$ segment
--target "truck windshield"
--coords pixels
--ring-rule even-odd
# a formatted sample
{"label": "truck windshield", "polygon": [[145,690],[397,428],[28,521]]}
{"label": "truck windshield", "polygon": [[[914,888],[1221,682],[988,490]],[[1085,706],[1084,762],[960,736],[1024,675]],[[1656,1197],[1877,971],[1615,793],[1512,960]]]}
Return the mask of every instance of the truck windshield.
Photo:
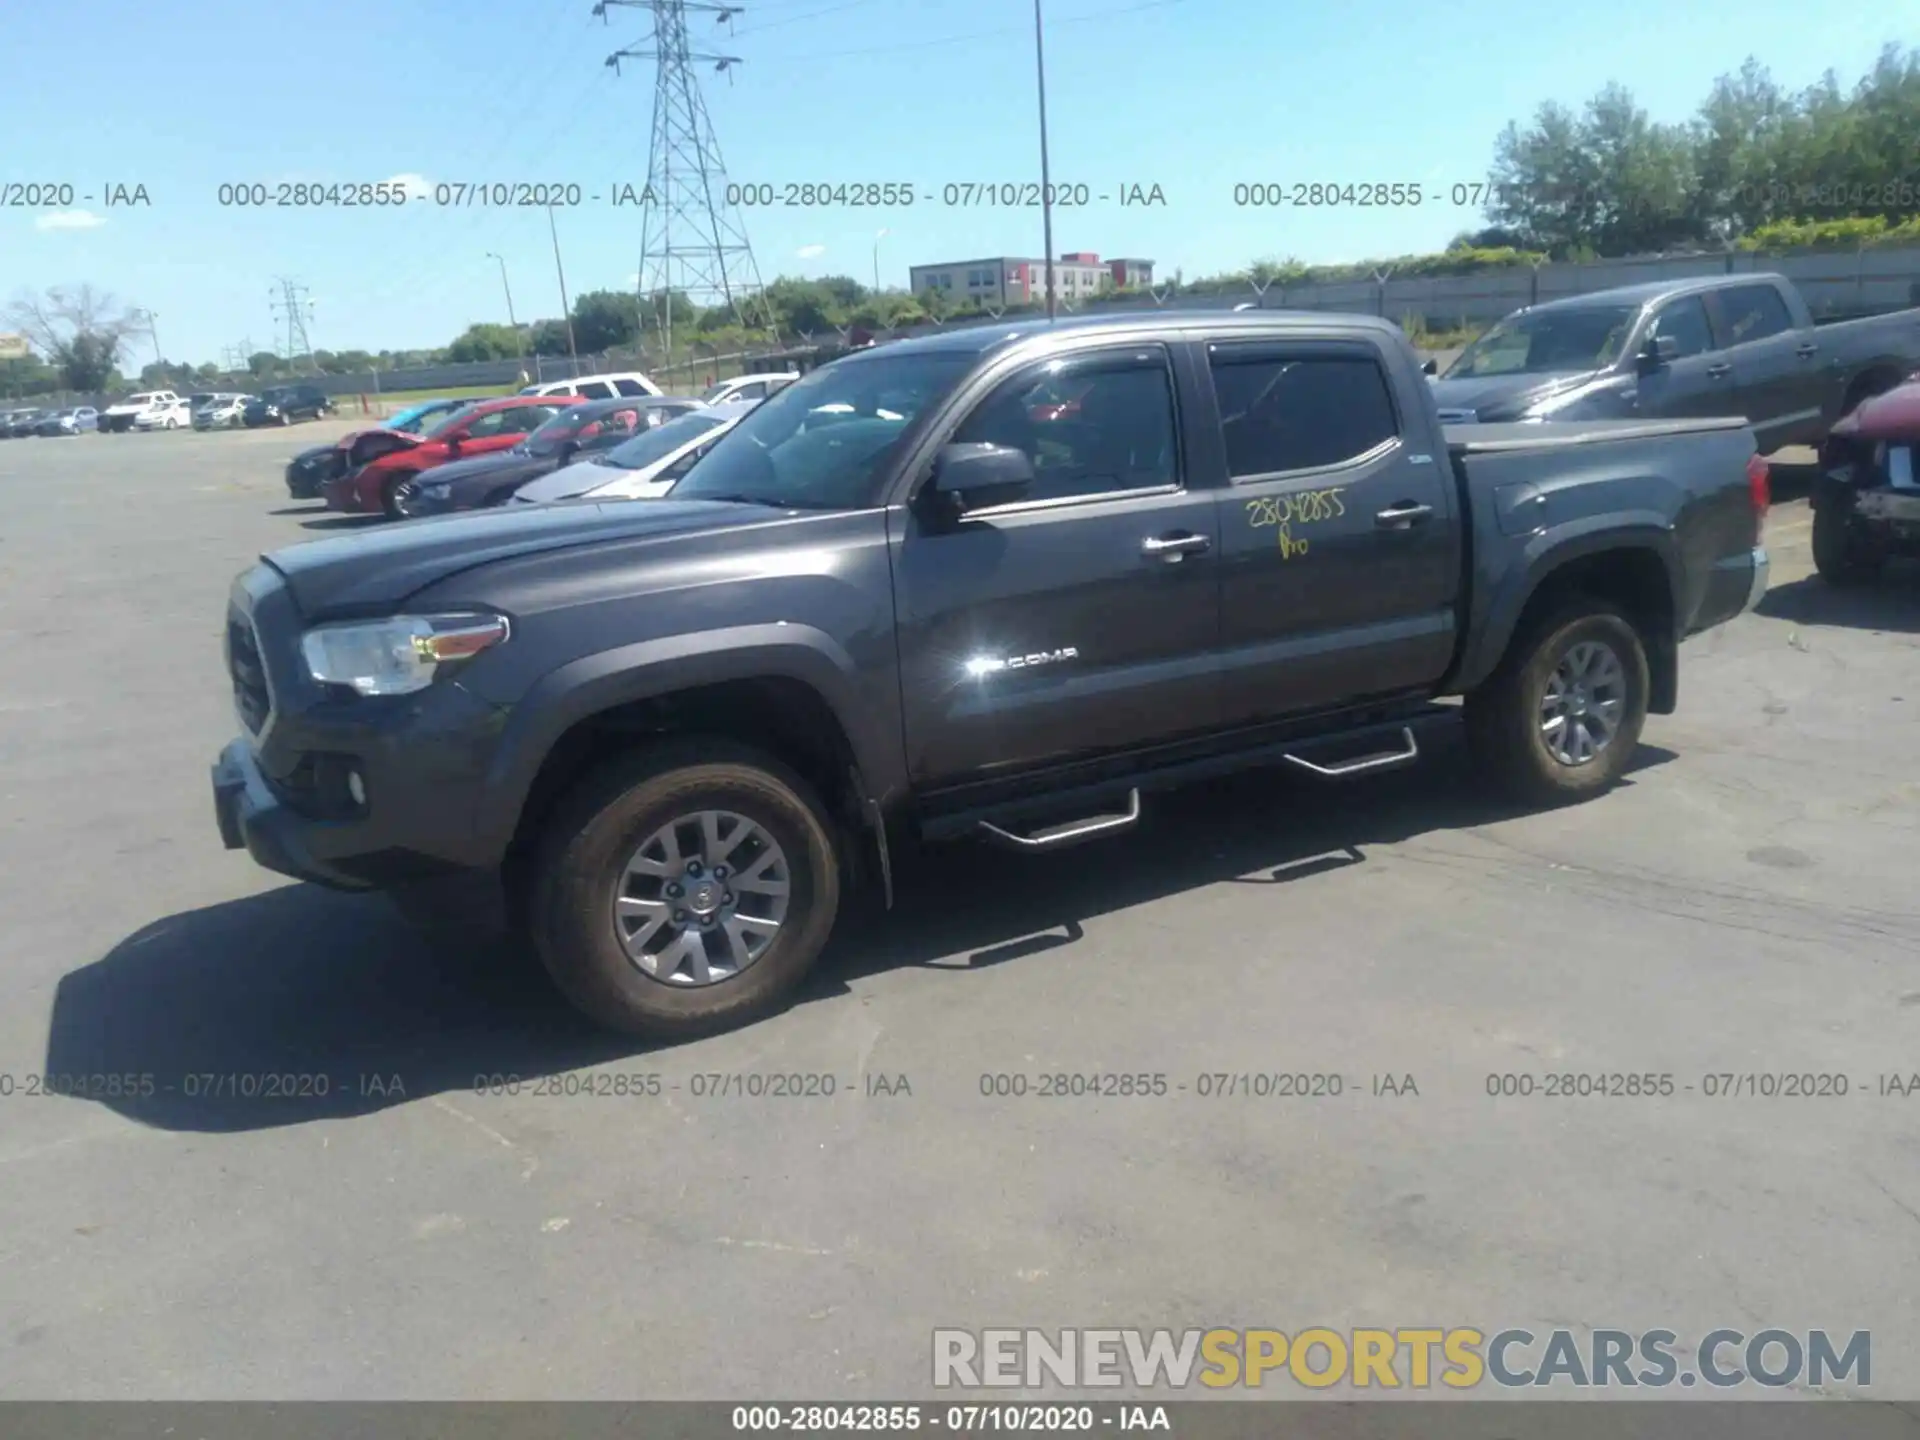
{"label": "truck windshield", "polygon": [[872,485],[885,460],[922,413],[939,403],[977,362],[971,352],[882,353],[837,361],[784,388],[749,413],[674,490],[674,499],[723,498],[808,509],[853,509],[873,502]]}
{"label": "truck windshield", "polygon": [[1468,346],[1444,375],[1449,379],[1528,373],[1575,372],[1605,368],[1619,356],[1639,311],[1632,306],[1599,306],[1523,312],[1501,321]]}

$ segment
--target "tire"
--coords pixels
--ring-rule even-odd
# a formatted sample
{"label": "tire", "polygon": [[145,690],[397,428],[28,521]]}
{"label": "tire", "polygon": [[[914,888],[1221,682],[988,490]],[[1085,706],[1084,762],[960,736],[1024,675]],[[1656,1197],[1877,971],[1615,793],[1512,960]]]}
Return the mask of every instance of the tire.
{"label": "tire", "polygon": [[1826,487],[1814,499],[1811,547],[1816,571],[1826,583],[1839,587],[1863,584],[1876,578],[1882,566],[1882,558],[1854,531],[1851,521],[1854,505],[1852,492]]}
{"label": "tire", "polygon": [[404,484],[417,478],[419,472],[396,472],[383,483],[381,494],[381,508],[388,520],[396,520],[404,518],[398,506],[398,490]]}
{"label": "tire", "polygon": [[[775,760],[729,741],[675,741],[630,754],[591,774],[561,802],[543,833],[532,871],[527,917],[534,948],[558,988],[574,1007],[603,1027],[641,1036],[672,1039],[729,1028],[770,1012],[791,996],[817,959],[831,931],[840,904],[841,860],[827,812],[805,782]],[[747,873],[758,870],[763,884],[784,872],[788,894],[767,940],[769,911],[781,902],[731,875],[722,878],[741,887],[733,920],[703,931],[687,909],[688,924],[674,924],[666,886],[683,883],[682,897],[691,905],[693,885],[716,881],[712,870],[682,871],[653,839],[673,822],[703,812],[721,812],[758,828],[743,838],[736,825],[725,828],[721,857],[746,854]],[[623,943],[615,908],[623,890],[640,894],[631,913],[635,939]],[[699,828],[687,821],[682,855],[690,854]],[[780,862],[766,862],[762,839],[778,847]],[[738,964],[745,947],[759,939],[763,947]],[[628,874],[629,859],[645,864],[649,873]],[[697,984],[702,964],[711,979]],[[649,960],[648,947],[665,956]]]}
{"label": "tire", "polygon": [[[1651,679],[1644,645],[1632,622],[1618,609],[1598,599],[1581,597],[1541,617],[1516,636],[1494,674],[1465,701],[1468,742],[1477,762],[1509,797],[1533,806],[1550,806],[1586,798],[1613,786],[1631,761],[1646,719]],[[1583,688],[1597,677],[1616,676],[1617,682],[1594,693],[1618,695],[1612,730],[1587,758],[1576,763],[1562,757],[1561,749],[1577,751],[1581,731],[1596,739],[1601,704]],[[1541,717],[1556,679],[1563,685],[1573,679],[1582,713],[1564,715],[1552,741]],[[1561,670],[1564,663],[1576,670],[1583,656],[1587,662],[1584,676]],[[1612,668],[1599,657],[1611,655]]]}

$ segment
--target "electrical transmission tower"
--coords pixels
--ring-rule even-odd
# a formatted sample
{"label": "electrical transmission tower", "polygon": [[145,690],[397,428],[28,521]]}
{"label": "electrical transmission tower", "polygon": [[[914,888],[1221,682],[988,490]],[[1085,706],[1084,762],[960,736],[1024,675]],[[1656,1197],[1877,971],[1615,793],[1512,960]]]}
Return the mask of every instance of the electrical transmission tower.
{"label": "electrical transmission tower", "polygon": [[690,13],[712,14],[724,26],[744,11],[738,6],[694,0],[599,0],[592,9],[605,20],[611,5],[628,5],[652,12],[651,46],[619,49],[605,62],[618,73],[623,59],[656,61],[656,81],[647,188],[642,197],[642,242],[636,287],[643,317],[653,296],[661,308],[655,321],[671,351],[672,299],[677,292],[698,306],[725,306],[738,323],[765,326],[777,340],[777,328],[744,227],[727,199],[725,169],[693,69],[707,63],[728,76],[739,58],[696,50],[688,34]]}
{"label": "electrical transmission tower", "polygon": [[313,353],[307,330],[307,320],[312,312],[312,301],[305,286],[292,279],[283,277],[277,280],[277,289],[270,291],[270,307],[274,313],[276,335],[284,323],[286,338],[286,356],[290,370],[301,356],[311,357]]}

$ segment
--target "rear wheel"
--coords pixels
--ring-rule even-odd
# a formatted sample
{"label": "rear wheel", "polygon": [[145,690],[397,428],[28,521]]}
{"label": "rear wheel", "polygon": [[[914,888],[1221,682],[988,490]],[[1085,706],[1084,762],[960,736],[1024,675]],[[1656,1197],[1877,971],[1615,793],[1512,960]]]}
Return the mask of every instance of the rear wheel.
{"label": "rear wheel", "polygon": [[1837,586],[1856,585],[1874,580],[1882,568],[1883,558],[1859,532],[1854,522],[1855,496],[1850,489],[1826,485],[1814,498],[1811,546],[1816,570],[1827,583]]}
{"label": "rear wheel", "polygon": [[1531,805],[1550,805],[1582,798],[1612,786],[1630,762],[1646,720],[1650,671],[1641,637],[1626,615],[1602,601],[1579,598],[1541,617],[1518,635],[1492,677],[1464,704],[1469,742],[1477,760],[1509,795]]}
{"label": "rear wheel", "polygon": [[529,921],[536,950],[557,985],[575,1007],[602,1025],[631,1033],[668,1037],[704,1032],[754,1019],[788,998],[814,964],[832,928],[840,901],[840,861],[827,813],[804,781],[767,756],[726,741],[674,743],[623,758],[588,777],[562,802],[546,829],[535,864]]}

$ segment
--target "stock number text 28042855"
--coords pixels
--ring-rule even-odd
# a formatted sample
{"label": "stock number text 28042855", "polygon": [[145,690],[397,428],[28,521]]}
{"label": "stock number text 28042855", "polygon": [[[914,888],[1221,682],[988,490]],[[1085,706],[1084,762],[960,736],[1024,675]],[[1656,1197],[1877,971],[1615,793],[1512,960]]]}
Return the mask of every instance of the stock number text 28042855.
{"label": "stock number text 28042855", "polygon": [[1251,498],[1244,503],[1251,528],[1275,528],[1283,560],[1309,553],[1310,540],[1298,530],[1342,518],[1346,513],[1343,496],[1346,486]]}

